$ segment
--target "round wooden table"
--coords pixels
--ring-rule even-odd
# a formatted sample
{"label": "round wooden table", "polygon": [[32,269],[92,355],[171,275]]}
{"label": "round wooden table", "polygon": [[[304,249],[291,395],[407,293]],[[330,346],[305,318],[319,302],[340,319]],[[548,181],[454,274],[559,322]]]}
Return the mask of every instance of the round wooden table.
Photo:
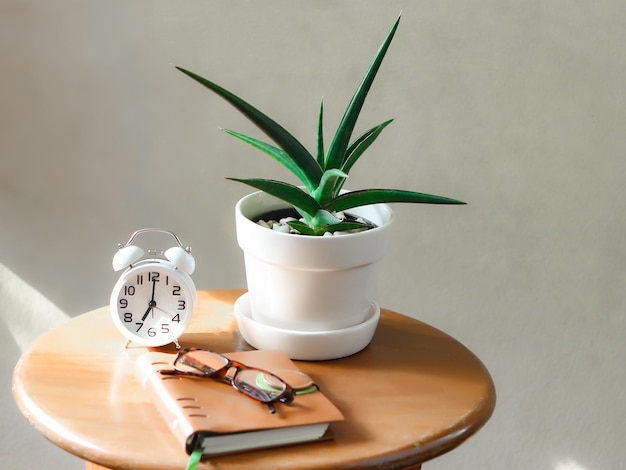
{"label": "round wooden table", "polygon": [[[343,359],[320,362],[297,361],[298,367],[313,377],[327,396],[344,413],[345,421],[333,424],[335,440],[296,445],[213,458],[197,468],[243,469],[254,468],[420,468],[421,463],[453,449],[483,426],[495,408],[495,389],[488,371],[476,356],[453,338],[423,323],[400,314],[381,309],[380,323],[371,344],[361,352]],[[14,371],[13,392],[20,410],[36,429],[56,445],[86,460],[88,469],[108,468],[123,469],[184,469],[188,459],[134,375],[134,361],[146,349],[135,346],[125,347],[126,340],[115,330],[107,306],[78,316],[44,334],[23,354]],[[183,347],[206,347],[222,352],[251,349],[239,335],[233,313],[233,304],[242,290],[199,291],[193,320],[180,342]]]}

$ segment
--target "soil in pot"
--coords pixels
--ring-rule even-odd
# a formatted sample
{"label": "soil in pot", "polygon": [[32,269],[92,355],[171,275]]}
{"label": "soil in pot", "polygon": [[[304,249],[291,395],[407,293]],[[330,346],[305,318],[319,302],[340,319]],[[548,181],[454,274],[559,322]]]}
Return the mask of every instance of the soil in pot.
{"label": "soil in pot", "polygon": [[[272,228],[272,224],[269,222],[275,222],[284,227],[285,227],[287,231],[289,226],[280,222],[281,220],[290,218],[297,219],[301,218],[300,214],[294,208],[284,208],[266,213],[252,220],[256,223],[261,222],[261,225],[268,226],[268,228]],[[346,222],[358,222],[366,225],[367,229],[376,228],[376,224],[362,217],[356,216],[349,213],[341,213],[340,218]],[[297,233],[299,232],[292,231],[292,233]]]}

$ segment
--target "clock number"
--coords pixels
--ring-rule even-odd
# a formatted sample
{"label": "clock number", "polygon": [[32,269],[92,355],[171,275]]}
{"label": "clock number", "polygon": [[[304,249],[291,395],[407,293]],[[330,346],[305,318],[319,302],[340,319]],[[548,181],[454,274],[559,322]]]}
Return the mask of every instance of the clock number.
{"label": "clock number", "polygon": [[128,303],[127,299],[121,299],[119,300],[120,308],[124,309],[128,307]]}
{"label": "clock number", "polygon": [[150,282],[154,281],[155,282],[159,282],[160,273],[158,272],[149,272],[148,277],[148,281]]}
{"label": "clock number", "polygon": [[149,337],[154,337],[156,336],[156,332],[154,327],[150,327],[147,332]]}
{"label": "clock number", "polygon": [[132,313],[128,312],[126,313],[124,313],[124,322],[130,323],[131,321],[132,323]]}
{"label": "clock number", "polygon": [[169,329],[169,324],[165,323],[161,325],[161,333],[164,334],[168,334],[170,330]]}
{"label": "clock number", "polygon": [[179,314],[176,314],[172,319],[172,321],[179,323],[181,322]]}
{"label": "clock number", "polygon": [[143,285],[143,274],[139,274],[138,276],[137,274],[137,279],[136,284],[139,285]]}
{"label": "clock number", "polygon": [[135,293],[135,287],[131,285],[132,286],[124,286],[124,294],[129,296],[133,296]]}
{"label": "clock number", "polygon": [[178,300],[178,310],[185,310],[186,306],[186,302],[183,300]]}
{"label": "clock number", "polygon": [[138,325],[138,327],[136,331],[137,332],[139,332],[144,324],[143,322],[136,322],[136,325]]}
{"label": "clock number", "polygon": [[178,296],[182,294],[180,294],[181,288],[180,286],[173,286],[173,292],[172,290],[173,295],[177,295]]}

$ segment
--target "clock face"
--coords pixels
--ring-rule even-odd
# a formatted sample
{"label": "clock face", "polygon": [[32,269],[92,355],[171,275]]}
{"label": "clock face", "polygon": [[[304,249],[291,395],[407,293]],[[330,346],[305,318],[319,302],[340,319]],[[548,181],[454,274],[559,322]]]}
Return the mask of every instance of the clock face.
{"label": "clock face", "polygon": [[111,310],[114,322],[120,331],[130,340],[140,345],[158,346],[170,343],[183,333],[191,318],[195,298],[192,281],[186,274],[164,264],[151,263],[132,268],[123,274],[113,290],[111,298]]}

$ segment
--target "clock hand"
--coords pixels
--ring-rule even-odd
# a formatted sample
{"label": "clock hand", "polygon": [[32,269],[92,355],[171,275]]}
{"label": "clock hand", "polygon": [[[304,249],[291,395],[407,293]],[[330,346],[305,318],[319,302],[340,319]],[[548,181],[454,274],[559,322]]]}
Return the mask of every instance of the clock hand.
{"label": "clock hand", "polygon": [[175,315],[173,315],[169,312],[160,307],[156,306],[156,304],[155,303],[155,308],[165,314],[171,318],[174,318]]}
{"label": "clock hand", "polygon": [[154,278],[152,282],[153,282],[152,291],[151,302],[149,303],[155,303],[156,306],[156,304],[154,300],[155,294],[156,278]]}
{"label": "clock hand", "polygon": [[148,308],[143,316],[141,320],[142,322],[145,321],[148,315],[152,309],[152,301],[151,301]]}
{"label": "clock hand", "polygon": [[155,293],[156,279],[153,279],[152,293],[151,300],[150,300],[148,308],[142,318],[142,321],[146,321],[145,320],[152,309],[157,305],[155,300],[154,299]]}

